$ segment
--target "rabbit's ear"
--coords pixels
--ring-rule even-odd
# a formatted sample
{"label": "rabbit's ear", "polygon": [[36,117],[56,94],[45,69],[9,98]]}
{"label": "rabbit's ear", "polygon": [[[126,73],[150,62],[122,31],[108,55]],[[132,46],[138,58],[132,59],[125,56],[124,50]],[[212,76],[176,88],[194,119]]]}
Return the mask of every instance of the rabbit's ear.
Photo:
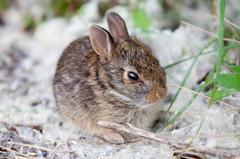
{"label": "rabbit's ear", "polygon": [[112,36],[114,40],[114,41],[118,41],[120,39],[125,39],[129,37],[128,31],[125,23],[123,19],[117,14],[113,12],[111,12],[107,14],[107,20],[109,29]]}
{"label": "rabbit's ear", "polygon": [[103,59],[107,60],[108,57],[111,52],[112,52],[113,48],[113,41],[108,31],[107,31],[101,27],[97,25],[92,25],[89,30],[90,30],[90,40],[93,48],[96,53]]}

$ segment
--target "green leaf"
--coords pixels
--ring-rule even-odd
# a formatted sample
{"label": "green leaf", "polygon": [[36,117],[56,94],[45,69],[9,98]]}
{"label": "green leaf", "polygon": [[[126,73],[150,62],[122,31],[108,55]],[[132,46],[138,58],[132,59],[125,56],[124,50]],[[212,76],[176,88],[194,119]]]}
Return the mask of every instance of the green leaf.
{"label": "green leaf", "polygon": [[81,6],[77,11],[78,14],[80,15],[84,15],[86,11],[87,7],[87,5],[85,4]]}
{"label": "green leaf", "polygon": [[223,87],[230,89],[234,89],[238,91],[240,91],[240,74],[238,73],[224,73],[226,74],[221,74],[217,75],[216,80],[217,84]]}
{"label": "green leaf", "polygon": [[63,0],[53,0],[52,3],[52,7],[54,8],[52,8],[55,15],[58,16],[65,16],[67,12],[68,8],[68,2],[67,2]]}
{"label": "green leaf", "polygon": [[31,30],[35,29],[35,28],[37,24],[37,22],[35,21],[33,16],[29,15],[28,15],[24,17],[24,28],[27,30]]}
{"label": "green leaf", "polygon": [[209,100],[210,105],[218,101],[223,99],[223,98],[232,94],[234,92],[228,89],[220,89],[216,90],[218,89],[214,89],[207,93],[207,94],[210,98],[211,96],[210,102]]}
{"label": "green leaf", "polygon": [[138,8],[134,9],[131,13],[131,19],[132,17],[133,24],[135,27],[143,29],[143,30],[147,30],[151,25],[151,20],[149,16],[144,12],[144,10]]}
{"label": "green leaf", "polygon": [[9,2],[6,0],[1,0],[0,3],[0,11],[2,11],[6,10],[9,6]]}
{"label": "green leaf", "polygon": [[229,65],[228,68],[234,73],[240,73],[240,66],[234,65]]}

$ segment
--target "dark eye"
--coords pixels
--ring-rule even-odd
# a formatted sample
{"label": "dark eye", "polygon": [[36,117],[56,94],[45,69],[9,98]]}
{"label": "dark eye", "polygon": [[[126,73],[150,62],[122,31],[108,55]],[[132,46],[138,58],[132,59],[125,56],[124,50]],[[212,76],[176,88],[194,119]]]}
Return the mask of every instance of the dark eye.
{"label": "dark eye", "polygon": [[135,80],[136,82],[139,78],[138,75],[134,72],[129,71],[127,75],[128,75],[128,79],[131,80]]}

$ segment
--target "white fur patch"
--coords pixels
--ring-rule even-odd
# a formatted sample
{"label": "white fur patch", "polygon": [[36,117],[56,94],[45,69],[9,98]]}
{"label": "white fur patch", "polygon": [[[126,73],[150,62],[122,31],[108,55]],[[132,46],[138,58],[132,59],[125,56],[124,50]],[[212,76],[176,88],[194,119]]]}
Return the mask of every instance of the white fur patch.
{"label": "white fur patch", "polygon": [[108,92],[110,94],[120,98],[121,99],[125,101],[129,101],[127,102],[132,101],[132,99],[124,95],[119,93],[119,92],[112,90]]}

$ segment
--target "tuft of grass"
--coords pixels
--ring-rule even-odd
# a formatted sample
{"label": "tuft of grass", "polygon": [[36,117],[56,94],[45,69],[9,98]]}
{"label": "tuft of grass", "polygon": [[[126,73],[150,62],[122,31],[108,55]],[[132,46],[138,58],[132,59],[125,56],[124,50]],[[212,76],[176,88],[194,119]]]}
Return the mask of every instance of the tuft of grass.
{"label": "tuft of grass", "polygon": [[[202,92],[208,87],[212,88],[207,94],[210,98],[209,102],[209,106],[220,100],[224,99],[223,98],[232,94],[236,91],[240,91],[240,68],[237,64],[233,64],[230,62],[227,63],[227,67],[230,73],[221,73],[222,65],[226,65],[224,60],[232,48],[240,48],[239,42],[232,40],[231,42],[225,43],[224,39],[225,37],[225,24],[224,26],[225,18],[225,0],[220,0],[220,6],[218,34],[216,58],[216,62],[213,70],[209,74],[205,80],[203,85],[198,88],[196,92]],[[181,89],[186,83],[190,76],[191,72],[199,57],[206,54],[210,53],[212,52],[202,52],[217,40],[212,38],[198,53],[198,54],[188,58],[180,60],[169,65],[165,66],[165,68],[170,68],[176,65],[189,60],[193,60],[182,81],[179,88],[176,93],[168,108],[168,112],[175,102],[180,93]],[[184,105],[165,123],[164,123],[162,128],[158,130],[158,132],[171,125],[185,112],[185,110],[189,108],[196,98],[197,98],[198,94],[194,94],[190,100]],[[233,31],[230,34],[234,39],[239,36],[238,32],[233,27]],[[204,117],[198,129],[197,133],[198,133],[202,125]]]}
{"label": "tuft of grass", "polygon": [[[221,0],[220,3],[220,16],[219,20],[218,37],[218,42],[217,40],[218,46],[217,50],[216,59],[217,59],[213,70],[210,72],[205,81],[205,84],[199,87],[197,92],[201,92],[202,91],[209,86],[213,85],[213,89],[207,94],[211,97],[209,104],[213,104],[213,102],[215,102],[233,93],[229,88],[234,89],[234,88],[238,90],[240,89],[238,85],[240,84],[240,74],[237,73],[233,74],[220,74],[222,65],[223,65],[225,55],[228,49],[232,48],[230,47],[235,47],[235,45],[230,45],[226,47],[224,47],[224,32],[225,28],[224,24],[225,16],[225,0]],[[209,47],[209,46],[215,42],[215,39],[212,39],[200,50],[198,54],[189,58],[178,61],[175,63],[168,65],[167,68],[171,67],[175,65],[191,59],[193,60],[182,81],[175,95],[168,108],[169,112],[171,108],[175,102],[180,93],[181,89],[186,83],[189,78],[190,75],[192,70],[196,63],[199,57],[204,54],[204,50]],[[184,113],[187,108],[189,108],[198,95],[196,93],[189,101],[166,122],[162,128],[157,131],[160,131],[172,124]],[[218,86],[223,86],[227,87],[223,89]],[[233,82],[228,82],[232,80],[229,79],[234,79]],[[238,71],[238,68],[234,67],[232,67],[236,70],[237,69]],[[238,44],[236,47],[240,46]],[[200,129],[201,125],[199,128]]]}
{"label": "tuft of grass", "polygon": [[[208,95],[210,95],[211,99],[209,102],[209,106],[210,105],[214,103],[218,100],[222,100],[223,98],[235,93],[236,91],[240,91],[240,74],[239,72],[235,72],[231,69],[233,68],[237,69],[237,65],[236,63],[231,65],[231,67],[230,68],[228,64],[228,71],[231,73],[221,73],[221,69],[223,65],[227,65],[224,59],[226,59],[229,52],[225,50],[224,49],[224,45],[228,45],[229,46],[234,45],[234,41],[231,42],[233,43],[227,44],[229,43],[224,43],[225,27],[225,23],[224,25],[225,19],[225,0],[220,0],[220,6],[218,35],[218,49],[217,56],[216,54],[217,60],[215,66],[215,75],[212,80],[213,82],[213,88],[209,93],[208,91]],[[239,37],[238,32],[233,29],[233,30],[230,34],[228,30],[227,35],[229,35],[229,34],[233,36],[233,38]],[[238,47],[240,46],[238,43]]]}

